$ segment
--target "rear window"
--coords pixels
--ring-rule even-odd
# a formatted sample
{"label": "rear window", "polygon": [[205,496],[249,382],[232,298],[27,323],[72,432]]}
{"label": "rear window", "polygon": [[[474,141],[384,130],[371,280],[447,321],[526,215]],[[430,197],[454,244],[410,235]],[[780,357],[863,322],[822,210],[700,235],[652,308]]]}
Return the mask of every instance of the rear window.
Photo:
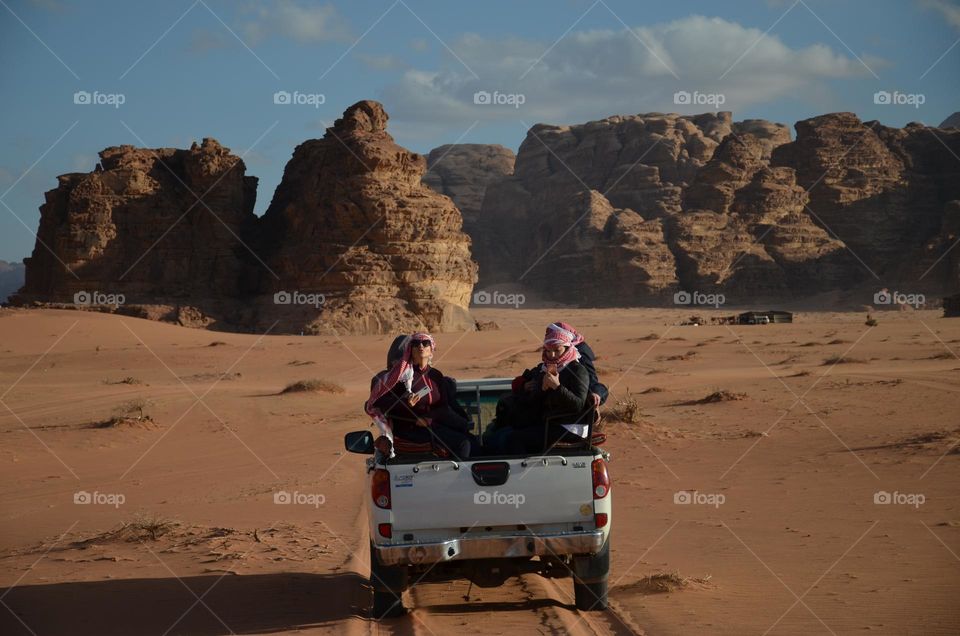
{"label": "rear window", "polygon": [[457,398],[470,417],[473,423],[472,432],[481,436],[487,429],[496,416],[496,407],[499,399],[510,391],[485,389],[458,390]]}

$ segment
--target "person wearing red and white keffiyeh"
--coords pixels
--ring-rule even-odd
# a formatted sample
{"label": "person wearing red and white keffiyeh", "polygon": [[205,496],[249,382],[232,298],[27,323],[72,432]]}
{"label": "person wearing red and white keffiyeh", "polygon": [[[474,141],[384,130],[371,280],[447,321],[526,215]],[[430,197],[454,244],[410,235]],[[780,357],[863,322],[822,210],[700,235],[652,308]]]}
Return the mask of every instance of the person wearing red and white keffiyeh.
{"label": "person wearing red and white keffiyeh", "polygon": [[594,365],[594,361],[596,356],[592,349],[585,341],[583,336],[572,326],[565,322],[557,321],[551,325],[571,333],[573,337],[571,343],[580,352],[580,357],[579,361],[588,371],[590,382],[590,398],[592,399],[595,409],[606,402],[609,392],[607,387],[600,382]]}
{"label": "person wearing red and white keffiyeh", "polygon": [[[555,322],[547,327],[543,345],[541,364],[526,371],[514,381],[509,431],[503,435],[503,450],[509,454],[523,454],[542,451],[544,443],[544,427],[547,421],[562,415],[571,415],[571,423],[575,423],[585,410],[589,397],[589,375],[585,366],[580,363],[581,355],[576,345],[583,340],[576,332]],[[550,427],[547,436],[548,444],[571,436],[582,436],[580,431],[558,424]]]}
{"label": "person wearing red and white keffiyeh", "polygon": [[474,451],[476,443],[469,431],[472,425],[465,413],[458,412],[455,407],[455,385],[430,363],[437,347],[435,341],[429,333],[420,332],[394,342],[395,346],[402,350],[387,370],[374,377],[371,384],[371,393],[364,408],[382,432],[376,443],[379,452],[392,455],[394,437],[398,436],[412,442],[431,442],[450,451],[455,457],[466,458]]}

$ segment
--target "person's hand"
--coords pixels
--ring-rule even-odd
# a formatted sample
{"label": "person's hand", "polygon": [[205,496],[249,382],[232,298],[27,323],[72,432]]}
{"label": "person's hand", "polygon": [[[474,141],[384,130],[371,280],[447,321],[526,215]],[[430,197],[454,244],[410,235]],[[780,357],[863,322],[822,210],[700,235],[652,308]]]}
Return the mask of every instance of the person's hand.
{"label": "person's hand", "polygon": [[430,421],[426,418],[418,417],[416,421],[416,426],[426,428],[430,426]]}
{"label": "person's hand", "polygon": [[385,455],[389,455],[392,448],[392,444],[389,438],[385,435],[381,435],[375,440],[374,445],[375,449],[381,453]]}
{"label": "person's hand", "polygon": [[601,401],[601,397],[596,393],[592,393],[589,395],[591,395],[593,402],[593,406],[595,409],[599,408]]}
{"label": "person's hand", "polygon": [[524,391],[526,392],[530,392],[534,391],[535,387],[535,382],[534,380],[530,380],[524,383]]}
{"label": "person's hand", "polygon": [[419,395],[415,393],[412,393],[407,399],[407,401],[408,405],[412,407],[413,406],[417,404],[420,399]]}
{"label": "person's hand", "polygon": [[544,391],[553,390],[560,386],[559,376],[555,368],[550,368],[544,373],[542,383],[542,388]]}

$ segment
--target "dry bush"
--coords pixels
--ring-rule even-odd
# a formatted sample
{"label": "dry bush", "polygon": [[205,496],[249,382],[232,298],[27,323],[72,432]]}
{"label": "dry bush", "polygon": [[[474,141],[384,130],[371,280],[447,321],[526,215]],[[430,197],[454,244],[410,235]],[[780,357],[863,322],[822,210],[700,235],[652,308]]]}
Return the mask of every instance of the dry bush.
{"label": "dry bush", "polygon": [[642,419],[642,412],[639,403],[634,395],[627,389],[625,396],[621,399],[616,401],[607,418],[613,421],[618,421],[626,423],[639,423]]}
{"label": "dry bush", "polygon": [[336,394],[341,394],[345,393],[345,389],[341,384],[324,379],[309,379],[295,382],[288,385],[281,391],[281,394],[304,392],[316,392]]}
{"label": "dry bush", "polygon": [[660,573],[646,576],[635,583],[629,585],[628,587],[643,594],[654,594],[665,593],[683,590],[689,587],[693,584],[704,585],[708,585],[711,578],[710,574],[704,577],[683,577],[676,571],[668,573]]}
{"label": "dry bush", "polygon": [[837,356],[833,356],[826,359],[822,364],[822,366],[832,365],[844,363],[867,363],[867,361],[859,358],[851,357]]}
{"label": "dry bush", "polygon": [[699,400],[697,400],[693,403],[700,404],[705,404],[732,401],[739,401],[747,398],[746,394],[732,392],[725,390],[719,390],[710,394]]}
{"label": "dry bush", "polygon": [[123,384],[132,385],[139,385],[143,383],[137,378],[130,376],[128,376],[119,380],[104,380],[103,382],[104,384],[113,385]]}

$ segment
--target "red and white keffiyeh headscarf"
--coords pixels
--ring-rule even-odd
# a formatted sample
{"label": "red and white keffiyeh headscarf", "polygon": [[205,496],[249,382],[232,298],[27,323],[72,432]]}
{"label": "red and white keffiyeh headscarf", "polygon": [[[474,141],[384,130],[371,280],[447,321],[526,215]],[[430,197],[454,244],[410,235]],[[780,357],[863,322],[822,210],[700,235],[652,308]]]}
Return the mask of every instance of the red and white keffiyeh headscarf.
{"label": "red and white keffiyeh headscarf", "polygon": [[[559,371],[568,364],[579,360],[580,354],[575,346],[583,341],[583,337],[566,323],[558,322],[551,324],[547,327],[543,343],[544,349],[542,359],[544,364],[556,364]],[[552,360],[546,356],[546,347],[560,345],[568,347],[561,356]]]}
{"label": "red and white keffiyeh headscarf", "polygon": [[377,400],[392,389],[398,382],[402,382],[410,392],[413,379],[412,350],[412,342],[424,340],[429,341],[431,345],[431,354],[436,352],[436,344],[434,339],[429,333],[419,332],[405,338],[402,342],[403,356],[386,372],[378,375],[365,406],[365,411],[377,425],[383,435],[393,441],[392,429],[385,415],[373,405]]}

